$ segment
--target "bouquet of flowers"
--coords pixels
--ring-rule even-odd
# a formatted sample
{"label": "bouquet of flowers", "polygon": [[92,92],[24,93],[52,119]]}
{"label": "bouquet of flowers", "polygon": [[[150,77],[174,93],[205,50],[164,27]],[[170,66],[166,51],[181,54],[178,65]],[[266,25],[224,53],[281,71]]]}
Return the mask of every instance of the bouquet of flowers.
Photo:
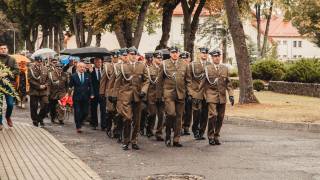
{"label": "bouquet of flowers", "polygon": [[16,100],[20,100],[19,96],[14,87],[8,78],[11,77],[13,78],[14,76],[10,69],[4,64],[0,62],[0,94],[3,94],[12,96],[16,98],[18,99]]}

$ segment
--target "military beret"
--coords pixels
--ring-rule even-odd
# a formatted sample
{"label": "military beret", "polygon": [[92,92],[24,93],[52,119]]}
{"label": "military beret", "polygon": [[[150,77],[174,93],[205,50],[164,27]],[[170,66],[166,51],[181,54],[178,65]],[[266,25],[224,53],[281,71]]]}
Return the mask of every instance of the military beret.
{"label": "military beret", "polygon": [[180,51],[178,47],[177,46],[173,46],[169,48],[169,51],[172,52],[179,52]]}
{"label": "military beret", "polygon": [[209,53],[211,56],[220,56],[221,54],[220,50],[214,50]]}
{"label": "military beret", "polygon": [[120,56],[120,51],[116,49],[117,50],[113,50],[111,51],[112,57],[117,58]]}
{"label": "military beret", "polygon": [[205,53],[208,54],[209,50],[207,47],[200,47],[199,49],[201,53]]}
{"label": "military beret", "polygon": [[163,58],[163,54],[162,51],[158,50],[154,52],[153,55],[155,58]]}
{"label": "military beret", "polygon": [[121,56],[126,56],[128,52],[128,49],[127,48],[123,48],[119,50],[120,57]]}
{"label": "military beret", "polygon": [[43,60],[42,56],[35,56],[34,59],[36,61],[43,61]]}
{"label": "military beret", "polygon": [[186,59],[190,57],[190,53],[186,51],[185,51],[180,54],[180,58]]}
{"label": "military beret", "polygon": [[62,63],[58,63],[54,66],[59,67],[63,67],[63,64]]}
{"label": "military beret", "polygon": [[138,52],[136,48],[133,46],[134,47],[130,47],[128,50],[128,53],[134,53],[136,56]]}

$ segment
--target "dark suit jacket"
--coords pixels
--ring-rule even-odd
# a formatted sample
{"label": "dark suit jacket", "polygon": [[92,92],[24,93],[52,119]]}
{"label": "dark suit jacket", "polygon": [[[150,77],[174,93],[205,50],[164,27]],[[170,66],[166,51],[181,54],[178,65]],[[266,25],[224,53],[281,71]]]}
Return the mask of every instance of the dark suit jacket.
{"label": "dark suit jacket", "polygon": [[73,100],[76,101],[85,100],[89,100],[90,96],[94,96],[90,74],[86,73],[84,73],[84,82],[82,85],[79,78],[78,73],[75,73],[71,75],[70,82],[70,88],[74,88],[73,96]]}
{"label": "dark suit jacket", "polygon": [[100,82],[101,79],[103,74],[102,74],[103,72],[101,67],[101,77],[99,81],[97,78],[96,72],[95,69],[95,67],[91,73],[90,72],[91,77],[93,90],[94,94],[94,96],[98,97],[99,96]]}

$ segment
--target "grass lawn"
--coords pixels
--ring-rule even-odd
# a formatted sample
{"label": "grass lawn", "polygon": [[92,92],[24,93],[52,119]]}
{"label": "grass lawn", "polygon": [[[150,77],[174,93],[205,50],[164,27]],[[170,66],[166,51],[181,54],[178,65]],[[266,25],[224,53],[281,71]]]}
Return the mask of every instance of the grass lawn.
{"label": "grass lawn", "polygon": [[256,96],[260,102],[260,104],[256,104],[242,105],[237,104],[239,97],[239,91],[235,90],[235,97],[236,103],[234,107],[232,107],[228,103],[226,114],[228,116],[246,117],[251,118],[257,119],[277,121],[286,122],[301,122],[316,123],[320,123],[320,98],[316,98],[303,96],[291,95],[281,94],[268,91],[259,92],[255,92]]}

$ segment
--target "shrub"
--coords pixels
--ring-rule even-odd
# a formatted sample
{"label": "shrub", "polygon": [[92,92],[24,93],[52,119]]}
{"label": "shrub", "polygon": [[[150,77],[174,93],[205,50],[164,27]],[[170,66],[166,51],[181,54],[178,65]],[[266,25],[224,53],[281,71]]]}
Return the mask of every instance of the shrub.
{"label": "shrub", "polygon": [[277,60],[269,59],[265,60],[260,60],[256,62],[252,65],[252,75],[253,79],[259,79],[268,81],[273,80],[281,80],[283,77],[285,73],[285,68],[283,63]]}
{"label": "shrub", "polygon": [[293,82],[312,83],[320,83],[320,60],[318,59],[300,59],[302,60],[298,60],[289,66],[285,75],[284,78],[285,81]]}
{"label": "shrub", "polygon": [[264,83],[262,80],[254,80],[253,82],[253,86],[254,90],[259,91],[264,90],[264,86],[265,88]]}
{"label": "shrub", "polygon": [[239,88],[240,84],[239,80],[237,79],[231,79],[232,88],[235,89]]}
{"label": "shrub", "polygon": [[238,72],[236,70],[232,70],[229,75],[231,77],[238,77]]}

